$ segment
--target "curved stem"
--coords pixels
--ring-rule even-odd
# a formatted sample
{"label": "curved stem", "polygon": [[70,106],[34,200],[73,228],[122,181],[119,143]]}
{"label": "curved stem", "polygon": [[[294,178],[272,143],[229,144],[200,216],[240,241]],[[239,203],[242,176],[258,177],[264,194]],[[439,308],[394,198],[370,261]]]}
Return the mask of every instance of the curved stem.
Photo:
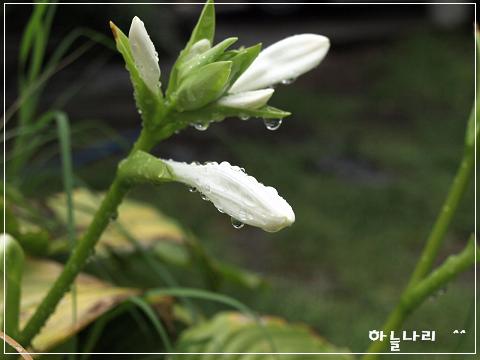
{"label": "curved stem", "polygon": [[426,275],[430,270],[435,260],[436,256],[444,238],[447,229],[451,222],[469,182],[471,173],[474,163],[474,151],[467,148],[464,155],[452,184],[450,190],[428,238],[420,259],[408,283],[407,288],[412,286]]}
{"label": "curved stem", "polygon": [[[410,303],[410,298],[412,291],[416,291],[417,286],[424,283],[422,280],[431,269],[448,228],[468,185],[475,160],[475,147],[471,144],[466,143],[463,157],[442,208],[434,224],[421,255],[420,259],[415,268],[398,304],[391,313],[383,327],[383,331],[388,334],[391,331],[398,329],[412,310],[423,301],[423,297],[417,297],[421,300]],[[377,353],[383,351],[386,346],[387,342],[373,342],[367,350],[368,353]],[[377,358],[378,354],[366,354],[363,359],[373,360]],[[429,279],[437,272],[434,272],[427,278]],[[475,112],[472,112],[473,116],[475,117]],[[445,282],[451,279],[446,278]],[[446,262],[441,266],[446,265]]]}
{"label": "curved stem", "polygon": [[[127,193],[131,186],[123,181],[117,171],[117,173],[107,193],[82,239],[78,241],[63,269],[63,270],[29,320],[19,337],[19,342],[26,347],[30,344],[33,338],[40,330],[43,326],[73,282],[75,278],[84,266],[88,258],[92,255],[95,246],[103,232],[109,223],[111,218],[115,216],[118,207]],[[143,150],[148,151],[153,147],[154,141],[144,129],[133,147],[128,157],[132,156],[138,150]]]}
{"label": "curved stem", "polygon": [[[392,331],[397,330],[407,316],[427,298],[444,287],[451,280],[459,274],[472,266],[475,261],[475,239],[473,235],[464,250],[460,253],[449,257],[434,271],[430,275],[413,286],[403,294],[399,303],[389,317],[383,328],[383,332],[388,335]],[[370,347],[367,352],[374,353],[363,356],[363,360],[372,360],[378,357],[378,353],[383,351],[387,345],[388,341],[375,341]]]}

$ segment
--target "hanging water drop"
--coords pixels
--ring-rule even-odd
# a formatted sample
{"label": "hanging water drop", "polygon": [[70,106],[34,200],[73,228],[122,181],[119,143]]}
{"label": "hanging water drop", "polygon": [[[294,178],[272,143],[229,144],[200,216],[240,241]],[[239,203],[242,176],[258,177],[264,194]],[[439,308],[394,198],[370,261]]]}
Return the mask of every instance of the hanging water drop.
{"label": "hanging water drop", "polygon": [[267,129],[272,131],[276,130],[280,127],[282,123],[282,119],[264,119],[264,123]]}
{"label": "hanging water drop", "polygon": [[239,117],[240,119],[245,121],[250,119],[250,116],[246,115],[240,115]]}
{"label": "hanging water drop", "polygon": [[194,187],[190,187],[189,186],[188,191],[192,193],[197,192],[197,189]]}
{"label": "hanging water drop", "polygon": [[232,225],[235,229],[239,229],[243,227],[244,225],[245,224],[240,221],[232,217],[231,220]]}
{"label": "hanging water drop", "polygon": [[201,196],[202,200],[209,201],[208,197],[204,194],[202,192]]}
{"label": "hanging water drop", "polygon": [[281,84],[286,85],[292,84],[296,79],[297,78],[288,78],[283,80],[282,79]]}
{"label": "hanging water drop", "polygon": [[204,131],[208,129],[209,125],[207,122],[206,124],[200,123],[194,123],[193,125],[196,130],[200,131]]}

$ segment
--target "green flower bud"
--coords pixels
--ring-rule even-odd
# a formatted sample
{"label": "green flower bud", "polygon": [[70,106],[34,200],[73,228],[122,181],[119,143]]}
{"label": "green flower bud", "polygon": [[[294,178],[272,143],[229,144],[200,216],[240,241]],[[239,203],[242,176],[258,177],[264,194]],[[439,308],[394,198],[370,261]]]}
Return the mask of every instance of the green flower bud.
{"label": "green flower bud", "polygon": [[200,54],[181,64],[178,69],[179,73],[179,77],[180,83],[183,77],[189,76],[190,72],[215,61],[224,53],[227,48],[237,41],[237,38],[233,37],[225,40],[208,50]]}
{"label": "green flower bud", "polygon": [[181,84],[173,100],[178,111],[182,111],[198,109],[219,98],[224,92],[228,84],[229,77],[231,70],[232,62],[228,61],[223,61],[209,64],[192,71],[189,75]]}

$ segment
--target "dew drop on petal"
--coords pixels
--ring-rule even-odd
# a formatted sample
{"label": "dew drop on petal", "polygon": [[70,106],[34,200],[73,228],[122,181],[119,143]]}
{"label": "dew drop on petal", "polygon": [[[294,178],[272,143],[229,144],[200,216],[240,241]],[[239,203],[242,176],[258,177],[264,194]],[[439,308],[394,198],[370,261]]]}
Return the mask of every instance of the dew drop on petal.
{"label": "dew drop on petal", "polygon": [[250,119],[250,116],[246,115],[240,115],[240,117],[239,115],[240,119],[245,121]]}
{"label": "dew drop on petal", "polygon": [[202,200],[209,201],[208,197],[204,194],[202,192],[201,196]]}
{"label": "dew drop on petal", "polygon": [[264,119],[264,123],[267,129],[272,131],[276,130],[280,127],[282,123],[282,119]]}
{"label": "dew drop on petal", "polygon": [[190,187],[189,186],[188,191],[192,193],[197,192],[197,189],[194,187]]}
{"label": "dew drop on petal", "polygon": [[240,221],[232,217],[231,220],[232,225],[235,229],[239,229],[243,227],[244,225],[245,224]]}
{"label": "dew drop on petal", "polygon": [[288,78],[283,80],[282,79],[281,84],[286,85],[292,84],[296,79],[297,78]]}

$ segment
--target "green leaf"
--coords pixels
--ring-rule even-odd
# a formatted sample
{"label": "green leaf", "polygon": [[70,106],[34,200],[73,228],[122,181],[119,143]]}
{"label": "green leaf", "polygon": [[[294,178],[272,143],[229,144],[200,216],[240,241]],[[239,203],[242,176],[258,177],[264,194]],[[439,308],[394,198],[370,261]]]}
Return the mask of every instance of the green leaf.
{"label": "green leaf", "polygon": [[232,70],[230,75],[229,84],[232,85],[238,78],[251,64],[256,58],[260,52],[262,47],[261,43],[253,46],[239,51],[237,54],[230,59],[228,59],[232,61]]}
{"label": "green leaf", "polygon": [[209,64],[192,71],[188,77],[182,82],[174,101],[177,109],[181,112],[188,110],[192,110],[200,108],[217,99],[223,94],[230,74],[232,63],[227,61]]}
{"label": "green leaf", "polygon": [[200,16],[196,25],[187,44],[186,48],[190,48],[193,44],[200,40],[206,39],[213,43],[215,31],[215,13],[214,4],[213,0],[208,0],[204,6]]}
{"label": "green leaf", "polygon": [[226,49],[239,39],[235,37],[226,39],[210,49],[186,62],[178,66],[178,81],[181,82],[184,77],[188,76],[191,72],[200,67],[211,63],[215,61],[223,54]]}
{"label": "green leaf", "polygon": [[290,115],[291,113],[267,105],[258,109],[241,109],[222,106],[215,103],[209,105],[192,113],[188,112],[173,114],[171,115],[177,118],[175,123],[176,127],[171,131],[182,129],[186,126],[193,123],[208,124],[211,122],[219,122],[229,117],[252,118],[275,119],[282,119]]}
{"label": "green leaf", "polygon": [[[258,326],[257,322],[249,316],[236,312],[221,312],[207,322],[186,329],[181,335],[176,345],[176,351],[189,353],[194,352],[205,353],[209,352],[254,353],[276,352],[283,353],[327,353],[349,352],[348,350],[336,347],[317,335],[304,324],[290,324],[279,318],[266,316],[261,318],[262,326]],[[233,355],[229,358],[238,360],[275,359],[275,355],[263,355],[243,354],[241,355]],[[282,359],[304,359],[305,355],[282,355]],[[335,359],[354,359],[353,355],[335,355]],[[198,359],[205,360],[211,359],[212,355],[198,355]],[[188,359],[188,355],[176,355],[174,359]],[[273,345],[276,350],[271,350]]]}
{"label": "green leaf", "polygon": [[172,346],[166,330],[165,328],[154,312],[150,305],[144,300],[138,297],[132,297],[128,300],[139,306],[138,307],[142,310],[152,323],[154,325],[155,329],[159,335],[167,352],[172,352]]}
{"label": "green leaf", "polygon": [[144,126],[148,126],[155,125],[157,119],[163,110],[162,94],[160,89],[158,95],[155,94],[150,90],[141,77],[135,65],[128,37],[112,22],[109,23],[116,43],[117,48],[123,57],[128,71],[129,71],[131,80],[134,90],[134,95],[137,107],[141,115]]}
{"label": "green leaf", "polygon": [[44,13],[48,8],[48,6],[37,5],[33,7],[33,11],[31,16],[26,27],[25,28],[20,46],[19,59],[22,65],[27,62],[27,58],[34,42],[36,38],[36,34],[41,30],[43,24],[42,19]]}
{"label": "green leaf", "polygon": [[181,65],[191,46],[200,40],[205,39],[209,40],[211,44],[213,44],[215,29],[215,12],[213,0],[208,0],[204,6],[200,16],[191,36],[184,49],[180,53],[178,58],[171,70],[167,92],[167,96],[173,93],[177,88],[178,84],[177,78],[178,74],[178,67]]}

